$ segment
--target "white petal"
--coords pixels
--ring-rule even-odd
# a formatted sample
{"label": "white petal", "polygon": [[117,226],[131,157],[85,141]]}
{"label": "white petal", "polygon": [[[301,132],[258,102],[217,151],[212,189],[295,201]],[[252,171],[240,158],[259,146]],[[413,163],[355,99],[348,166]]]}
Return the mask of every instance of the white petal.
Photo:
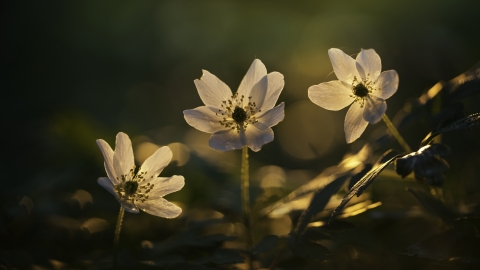
{"label": "white petal", "polygon": [[356,60],[358,64],[362,67],[358,70],[360,74],[361,78],[365,80],[367,76],[368,76],[370,80],[376,80],[380,74],[381,70],[381,60],[379,56],[375,51],[374,49],[370,49],[364,50],[362,49],[360,53],[357,56]]}
{"label": "white petal", "polygon": [[100,185],[113,195],[117,197],[117,194],[111,180],[109,178],[105,177],[102,177],[97,180],[97,181],[99,185]]}
{"label": "white petal", "polygon": [[108,178],[112,180],[112,182],[116,184],[120,183],[120,181],[116,179],[116,176],[115,171],[113,165],[113,158],[114,152],[110,146],[107,142],[101,139],[97,139],[96,142],[101,151],[103,155],[105,160],[104,165]]}
{"label": "white petal", "polygon": [[360,105],[360,102],[354,102],[348,111],[345,118],[344,127],[345,134],[347,143],[351,143],[360,137],[366,128],[368,124],[368,122],[364,120],[363,115],[363,109]]}
{"label": "white petal", "polygon": [[262,114],[257,118],[258,122],[254,124],[255,126],[261,130],[264,130],[270,127],[274,126],[284,119],[284,104],[282,101],[282,103],[275,107],[269,110]]}
{"label": "white petal", "polygon": [[381,119],[387,108],[387,105],[384,99],[378,98],[374,96],[370,96],[365,99],[365,102],[363,114],[363,118],[370,123],[373,124],[377,123]]}
{"label": "white petal", "polygon": [[255,152],[256,152],[260,151],[262,146],[267,143],[271,142],[274,138],[274,134],[272,129],[270,128],[263,130],[258,129],[255,125],[252,125],[247,127],[246,134],[246,138],[248,147],[254,151]]}
{"label": "white petal", "polygon": [[261,110],[267,94],[268,84],[268,78],[269,77],[265,76],[263,78],[254,85],[249,94],[244,100],[244,105],[245,105],[249,102],[256,104],[256,108]]}
{"label": "white petal", "polygon": [[144,172],[144,178],[148,181],[157,177],[165,167],[169,164],[171,160],[173,155],[171,149],[167,146],[163,146],[155,151],[155,153],[146,159],[139,170],[138,175]]}
{"label": "white petal", "polygon": [[334,71],[338,79],[343,82],[347,84],[351,84],[355,76],[359,79],[359,75],[357,71],[356,65],[356,61],[350,56],[346,54],[341,50],[334,48],[330,48],[328,52]]}
{"label": "white petal", "polygon": [[317,105],[323,108],[328,110],[332,110],[336,111],[342,109],[352,103],[354,99],[349,95],[352,95],[352,90],[348,88],[340,81],[329,81],[331,82],[322,83],[318,85],[311,86],[308,90],[308,95],[311,101]]}
{"label": "white petal", "polygon": [[186,122],[191,126],[203,132],[212,133],[216,132],[225,128],[220,124],[221,118],[215,114],[215,112],[210,108],[206,106],[202,106],[194,109],[188,110],[183,111]]}
{"label": "white petal", "polygon": [[229,130],[224,130],[214,133],[210,138],[209,143],[210,147],[217,150],[224,151],[228,151],[237,149],[241,149],[246,143],[245,135],[243,131],[237,132],[237,129],[227,129]]}
{"label": "white petal", "polygon": [[215,108],[220,108],[222,102],[231,98],[232,94],[231,90],[225,83],[209,72],[203,69],[203,74],[201,78],[194,81],[198,92],[201,99],[205,105]]}
{"label": "white petal", "polygon": [[173,176],[168,178],[162,177],[158,177],[151,181],[149,181],[150,184],[154,184],[154,188],[148,193],[150,200],[150,198],[155,200],[156,198],[165,196],[171,193],[178,191],[183,188],[185,183],[184,178],[184,177],[179,175],[175,175]]}
{"label": "white petal", "polygon": [[237,92],[239,96],[240,96],[244,95],[246,98],[252,94],[250,94],[255,84],[256,84],[265,76],[267,75],[267,71],[265,66],[259,59],[255,59],[244,77],[241,82]]}
{"label": "white petal", "polygon": [[[265,77],[267,86],[263,101],[260,103],[257,102],[257,109],[260,109],[262,111],[266,111],[274,107],[283,88],[285,83],[284,81],[284,77],[281,73],[277,72],[271,72]],[[254,94],[252,89],[252,96]]]}
{"label": "white petal", "polygon": [[115,197],[120,203],[125,210],[132,213],[139,213],[139,209],[132,202],[124,200],[119,198],[112,183],[109,178],[103,177],[98,179],[98,184],[100,185],[113,195],[115,196]]}
{"label": "white petal", "polygon": [[116,137],[116,146],[113,157],[113,166],[117,177],[121,180],[122,175],[130,175],[134,167],[134,157],[131,143],[130,139],[127,134],[123,133],[124,132],[119,132]]}
{"label": "white petal", "polygon": [[158,198],[155,200],[148,200],[143,202],[139,201],[137,203],[138,207],[142,210],[149,214],[165,218],[174,218],[178,216],[182,211],[182,209],[176,205],[162,198]]}
{"label": "white petal", "polygon": [[389,70],[381,73],[378,79],[376,84],[379,89],[379,91],[374,91],[372,94],[385,100],[392,96],[397,90],[398,89],[399,79],[397,72],[394,70]]}

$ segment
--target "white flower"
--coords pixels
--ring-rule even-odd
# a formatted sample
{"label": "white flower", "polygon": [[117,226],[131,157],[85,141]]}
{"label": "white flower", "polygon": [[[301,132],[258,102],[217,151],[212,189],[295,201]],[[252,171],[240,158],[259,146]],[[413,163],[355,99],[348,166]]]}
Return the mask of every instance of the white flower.
{"label": "white flower", "polygon": [[151,157],[147,158],[135,176],[135,169],[133,152],[131,142],[127,134],[121,132],[116,135],[116,147],[114,152],[108,143],[101,139],[96,141],[105,159],[105,167],[108,177],[103,177],[98,179],[98,183],[108,191],[112,193],[126,211],[133,213],[139,213],[139,209],[156,216],[167,218],[175,218],[182,212],[181,208],[173,204],[162,198],[163,196],[179,190],[184,186],[184,177],[176,175],[167,178],[158,176],[164,168],[168,165],[172,158],[172,153],[168,146],[160,147]]}
{"label": "white flower", "polygon": [[263,145],[273,140],[274,136],[271,128],[284,119],[284,103],[274,107],[284,85],[283,75],[277,72],[272,72],[268,74],[265,66],[260,60],[255,59],[241,83],[236,94],[233,95],[229,87],[210,72],[204,70],[201,78],[194,81],[200,97],[206,106],[202,106],[191,110],[185,110],[184,115],[186,122],[202,132],[213,133],[208,143],[212,148],[222,151],[240,149],[246,145],[254,151],[259,151]]}
{"label": "white flower", "polygon": [[331,48],[328,52],[335,74],[339,80],[327,82],[312,86],[308,90],[308,96],[313,103],[328,110],[332,110],[337,111],[347,106],[353,102],[346,115],[344,125],[345,134],[347,143],[351,143],[361,136],[367,125],[377,123],[385,112],[387,107],[385,100],[392,96],[397,91],[399,80],[396,70],[390,70],[381,72],[381,61],[379,56],[373,49],[363,50],[357,55],[356,60],[337,48]]}

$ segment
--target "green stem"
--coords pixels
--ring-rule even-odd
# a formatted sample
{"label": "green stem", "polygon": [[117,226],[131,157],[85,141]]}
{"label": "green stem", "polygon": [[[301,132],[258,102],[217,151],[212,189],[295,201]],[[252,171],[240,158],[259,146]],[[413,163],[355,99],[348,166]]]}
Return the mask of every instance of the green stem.
{"label": "green stem", "polygon": [[[253,237],[251,229],[251,216],[249,196],[249,173],[248,150],[248,146],[244,146],[242,150],[241,176],[242,203],[244,219],[245,221],[246,234],[247,242],[247,249],[250,250],[253,244]],[[249,263],[251,267],[251,260],[249,257]]]}
{"label": "green stem", "polygon": [[122,206],[121,205],[119,213],[115,230],[114,241],[114,253],[113,264],[115,270],[117,267],[117,254],[119,243],[120,234],[123,220],[124,214],[124,210]]}
{"label": "green stem", "polygon": [[407,153],[411,153],[412,151],[408,144],[406,142],[395,127],[386,114],[383,114],[382,118],[385,123],[389,129],[392,134],[396,139],[402,147]]}

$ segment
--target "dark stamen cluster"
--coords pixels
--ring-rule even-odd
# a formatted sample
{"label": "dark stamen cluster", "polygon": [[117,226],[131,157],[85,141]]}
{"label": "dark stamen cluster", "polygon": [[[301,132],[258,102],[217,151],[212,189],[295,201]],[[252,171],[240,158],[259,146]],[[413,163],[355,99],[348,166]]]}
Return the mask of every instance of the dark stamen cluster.
{"label": "dark stamen cluster", "polygon": [[354,85],[353,91],[354,95],[359,96],[357,97],[362,97],[362,98],[368,95],[369,91],[362,83],[360,83],[355,86]]}
{"label": "dark stamen cluster", "polygon": [[241,129],[245,131],[248,124],[253,124],[259,122],[254,115],[262,110],[257,110],[255,102],[251,102],[252,96],[248,97],[249,101],[244,107],[244,98],[243,94],[240,98],[236,92],[229,100],[222,101],[221,107],[216,114],[217,116],[221,116],[223,120],[219,120],[221,125],[227,128],[236,129],[238,133]]}
{"label": "dark stamen cluster", "polygon": [[237,123],[241,123],[245,121],[247,117],[247,115],[244,109],[237,106],[236,106],[232,114],[232,116],[233,120]]}
{"label": "dark stamen cluster", "polygon": [[[128,200],[133,201],[141,201],[143,202],[149,198],[148,194],[153,188],[155,184],[147,183],[144,185],[139,184],[145,180],[145,176],[147,175],[147,171],[139,172],[136,176],[134,172],[135,166],[128,174],[120,176],[122,184],[115,185],[115,189],[119,197],[119,198]],[[120,181],[119,177],[116,178]],[[149,177],[153,179],[153,176]]]}
{"label": "dark stamen cluster", "polygon": [[369,80],[369,78],[370,74],[369,73],[364,81],[358,81],[357,77],[355,75],[352,84],[352,91],[353,95],[349,95],[356,100],[353,101],[355,102],[359,101],[361,104],[359,105],[363,108],[365,101],[369,94],[373,92],[375,89],[374,87],[375,83]]}

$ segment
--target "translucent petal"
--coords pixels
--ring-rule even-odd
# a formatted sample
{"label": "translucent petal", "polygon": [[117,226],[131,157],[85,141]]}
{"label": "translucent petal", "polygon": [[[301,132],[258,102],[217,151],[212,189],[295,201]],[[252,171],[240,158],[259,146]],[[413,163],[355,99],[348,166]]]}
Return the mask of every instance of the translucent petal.
{"label": "translucent petal", "polygon": [[[251,93],[252,97],[252,101],[256,102],[257,108],[263,112],[268,110],[274,107],[282,90],[284,86],[284,78],[282,74],[277,72],[272,72],[263,78],[254,88]],[[262,84],[262,87],[266,87],[266,92],[262,95],[256,95],[257,85]],[[264,97],[262,99],[256,97]]]}
{"label": "translucent petal", "polygon": [[119,198],[112,183],[109,178],[103,177],[98,179],[98,184],[100,185],[113,195],[115,196],[115,197],[120,203],[125,210],[132,213],[139,213],[139,210],[137,206],[130,201],[127,201]]}
{"label": "translucent petal", "polygon": [[374,81],[380,75],[381,69],[381,60],[379,56],[375,51],[374,49],[370,49],[364,50],[362,49],[360,53],[357,55],[356,62],[362,67],[357,71],[359,72],[361,77],[365,80],[367,76],[368,76],[370,80]]}
{"label": "translucent petal", "polygon": [[117,197],[117,194],[115,190],[114,186],[109,178],[105,177],[102,177],[97,180],[97,181],[99,185],[100,185],[113,195]]}
{"label": "translucent petal", "polygon": [[340,50],[335,48],[330,48],[328,52],[334,71],[338,79],[349,85],[352,83],[355,76],[360,79],[359,73],[357,71],[356,65],[356,61],[351,57]]}
{"label": "translucent petal", "polygon": [[[251,96],[251,92],[253,88],[263,77],[267,75],[267,71],[265,66],[259,59],[255,59],[244,77],[241,82],[237,92],[239,96],[240,96],[244,95],[247,99],[248,96]],[[266,91],[266,88],[261,87],[263,91]]]}
{"label": "translucent petal", "polygon": [[146,159],[139,170],[138,175],[141,175],[143,172],[143,177],[148,181],[151,179],[155,179],[161,172],[170,162],[172,158],[172,153],[171,149],[167,146],[163,146],[155,151],[155,153]]}
{"label": "translucent petal", "polygon": [[340,81],[329,81],[331,82],[322,83],[318,85],[311,86],[308,90],[308,95],[311,101],[317,105],[325,109],[330,110],[336,111],[342,109],[352,103],[354,99],[349,95],[352,95],[352,90],[348,88]]}
{"label": "translucent petal", "polygon": [[178,216],[182,211],[182,209],[176,205],[162,198],[158,198],[154,200],[147,200],[143,202],[139,201],[137,203],[138,207],[142,210],[149,214],[165,218],[174,218]]}
{"label": "translucent petal", "polygon": [[370,123],[373,124],[377,123],[381,119],[387,108],[387,105],[384,99],[378,98],[374,96],[369,96],[365,99],[365,103],[363,113],[363,118]]}
{"label": "translucent petal", "polygon": [[149,181],[150,184],[154,184],[154,188],[148,193],[150,199],[155,199],[159,197],[162,197],[171,193],[178,191],[183,188],[185,183],[184,178],[184,177],[179,175],[175,175],[167,178],[163,177],[159,177],[152,179],[154,180]]}
{"label": "translucent petal", "polygon": [[394,70],[389,70],[381,73],[378,79],[376,84],[379,89],[378,91],[374,91],[372,94],[385,100],[392,96],[397,90],[398,89],[399,79],[397,72]]}
{"label": "translucent petal", "polygon": [[216,108],[220,108],[222,102],[231,98],[232,94],[231,90],[225,83],[209,72],[203,69],[203,74],[201,78],[194,81],[195,84],[200,97],[204,104],[210,107]]}
{"label": "translucent petal", "polygon": [[217,150],[224,151],[228,151],[237,149],[241,149],[246,143],[245,135],[243,131],[237,132],[237,129],[227,129],[229,130],[224,130],[214,133],[210,138],[209,143],[210,147]]}
{"label": "translucent petal", "polygon": [[132,171],[134,168],[134,157],[131,142],[127,134],[123,133],[124,132],[119,132],[116,137],[116,146],[113,157],[113,164],[117,177],[121,180],[122,175],[131,175]]}
{"label": "translucent petal", "polygon": [[194,109],[188,110],[183,111],[186,122],[191,126],[203,132],[212,133],[216,132],[220,130],[225,129],[220,123],[221,118],[215,114],[214,110],[206,106],[202,106]]}
{"label": "translucent petal", "polygon": [[269,110],[262,114],[257,118],[258,122],[254,124],[255,126],[261,130],[264,130],[270,127],[274,126],[284,119],[284,104],[282,101],[282,103],[275,107]]}
{"label": "translucent petal", "polygon": [[344,127],[345,135],[347,143],[351,143],[360,137],[366,128],[368,124],[368,122],[364,120],[363,115],[363,109],[360,105],[360,102],[354,102],[348,111],[345,118]]}
{"label": "translucent petal", "polygon": [[260,151],[262,146],[267,143],[271,142],[274,138],[274,134],[272,129],[270,128],[266,128],[268,129],[261,130],[254,125],[249,125],[245,133],[248,147],[253,151],[256,152]]}
{"label": "translucent petal", "polygon": [[120,181],[116,179],[116,174],[113,165],[113,158],[114,152],[110,146],[107,142],[101,139],[97,139],[96,142],[102,153],[104,157],[105,162],[104,163],[105,168],[108,178],[115,184],[121,183],[120,182]]}

